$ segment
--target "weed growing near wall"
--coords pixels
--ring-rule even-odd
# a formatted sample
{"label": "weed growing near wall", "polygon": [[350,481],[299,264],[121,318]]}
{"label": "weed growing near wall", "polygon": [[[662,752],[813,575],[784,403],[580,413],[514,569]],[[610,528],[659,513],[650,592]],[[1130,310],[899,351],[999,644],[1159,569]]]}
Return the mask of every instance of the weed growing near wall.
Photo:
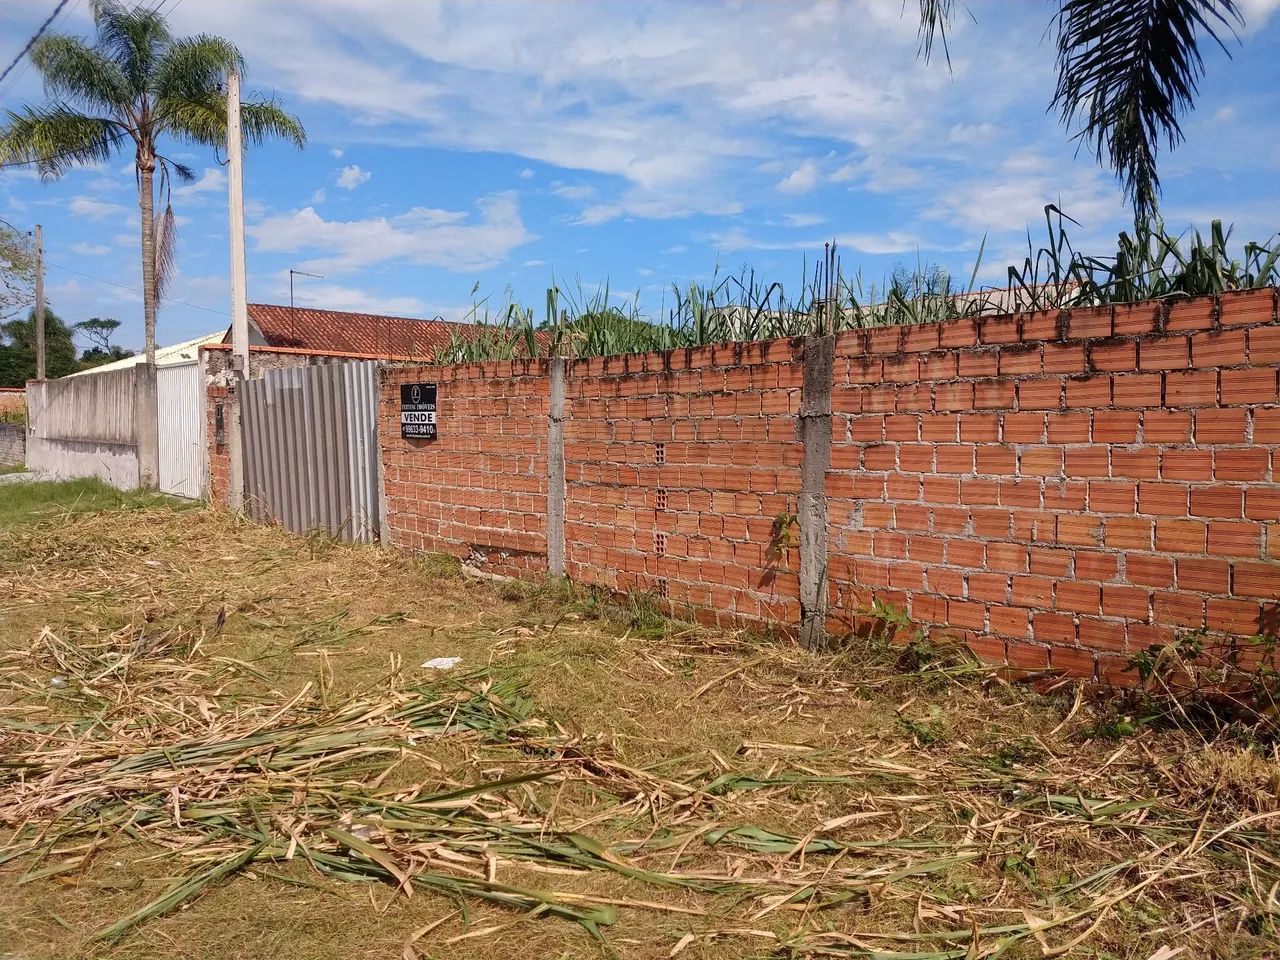
{"label": "weed growing near wall", "polygon": [[986,243],[979,249],[967,285],[936,265],[920,262],[912,269],[901,267],[882,282],[868,282],[860,270],[846,275],[832,245],[811,273],[807,268],[797,290],[759,277],[749,268],[724,276],[717,270],[709,284],[674,285],[654,317],[643,313],[635,297],[617,303],[607,284],[594,292],[549,288],[541,321],[535,319],[535,309],[512,302],[492,316],[481,300],[466,319],[483,324],[483,333],[458,336],[437,355],[440,362],[455,363],[543,356],[586,357],[648,352],[716,343],[774,339],[889,325],[927,323],[972,316],[1192,297],[1280,284],[1280,235],[1233,250],[1230,228],[1215,220],[1205,235],[1195,229],[1171,235],[1162,220],[1146,221],[1119,235],[1113,256],[1090,256],[1074,248],[1066,226],[1076,222],[1052,204],[1045,207],[1046,238],[1038,250],[1028,231],[1027,255],[1021,264],[1008,265],[1004,289],[987,289],[976,286]]}

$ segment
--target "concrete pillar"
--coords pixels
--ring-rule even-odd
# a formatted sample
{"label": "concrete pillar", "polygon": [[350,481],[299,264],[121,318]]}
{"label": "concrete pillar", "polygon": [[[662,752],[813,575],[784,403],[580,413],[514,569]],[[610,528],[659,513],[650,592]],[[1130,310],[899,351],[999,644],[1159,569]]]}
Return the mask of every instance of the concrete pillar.
{"label": "concrete pillar", "polygon": [[550,399],[547,459],[548,463],[547,514],[546,534],[548,572],[554,576],[563,576],[565,572],[565,544],[564,523],[566,495],[563,426],[566,393],[567,359],[563,357],[552,357],[549,363]]}
{"label": "concrete pillar", "polygon": [[158,448],[158,406],[156,368],[153,364],[142,363],[134,366],[134,441],[138,463],[138,487],[147,490],[154,490],[158,488],[159,453]]}
{"label": "concrete pillar", "polygon": [[801,619],[801,642],[808,647],[819,650],[826,646],[828,535],[825,483],[831,460],[832,421],[831,408],[834,362],[834,336],[808,337],[804,345],[802,390],[798,426],[799,438],[803,446],[801,473],[801,490],[797,513],[799,532],[799,564]]}

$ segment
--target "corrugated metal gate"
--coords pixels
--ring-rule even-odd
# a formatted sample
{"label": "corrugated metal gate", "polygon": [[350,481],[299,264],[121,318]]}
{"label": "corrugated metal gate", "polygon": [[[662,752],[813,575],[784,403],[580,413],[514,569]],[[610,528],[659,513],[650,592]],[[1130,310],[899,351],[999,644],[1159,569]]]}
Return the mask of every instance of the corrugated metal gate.
{"label": "corrugated metal gate", "polygon": [[203,375],[197,363],[157,367],[156,376],[158,426],[158,487],[163,492],[194,499],[203,497],[205,486],[206,459],[203,453],[205,447],[204,388]]}
{"label": "corrugated metal gate", "polygon": [[277,522],[298,534],[319,530],[350,540],[373,542],[379,535],[379,494],[377,480],[377,361],[360,361],[268,371],[261,379],[245,381],[242,405],[247,510],[254,519]]}

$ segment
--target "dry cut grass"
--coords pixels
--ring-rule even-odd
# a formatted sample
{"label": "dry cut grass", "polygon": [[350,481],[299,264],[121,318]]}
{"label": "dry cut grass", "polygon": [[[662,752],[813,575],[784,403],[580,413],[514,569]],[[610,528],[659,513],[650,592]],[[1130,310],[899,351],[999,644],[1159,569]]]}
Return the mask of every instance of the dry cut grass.
{"label": "dry cut grass", "polygon": [[[800,956],[945,958],[1043,956],[1270,956],[1280,920],[1280,765],[1274,750],[1234,730],[1210,743],[1193,730],[1146,730],[1114,740],[1108,710],[1067,685],[1046,693],[1015,686],[948,650],[896,650],[865,642],[833,655],[816,655],[766,637],[702,631],[656,617],[640,598],[621,603],[554,584],[500,585],[464,578],[450,562],[293,537],[216,513],[155,507],[50,516],[0,532],[0,942],[15,957],[685,957]],[[449,672],[420,666],[434,657],[461,657]]]}

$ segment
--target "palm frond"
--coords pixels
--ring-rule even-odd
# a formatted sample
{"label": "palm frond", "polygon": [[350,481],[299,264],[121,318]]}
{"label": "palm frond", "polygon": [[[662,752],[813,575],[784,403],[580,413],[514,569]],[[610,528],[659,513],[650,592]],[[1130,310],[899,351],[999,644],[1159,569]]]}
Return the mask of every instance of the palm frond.
{"label": "palm frond", "polygon": [[243,70],[243,58],[233,43],[220,37],[203,34],[174,41],[163,53],[156,65],[151,85],[151,91],[157,100],[184,100],[199,99],[211,91],[219,90],[228,71],[232,69]]}
{"label": "palm frond", "polygon": [[193,183],[197,178],[195,170],[189,166],[180,162],[164,158],[164,162],[170,165],[173,171],[183,183]]}
{"label": "palm frond", "polygon": [[259,101],[255,100],[242,103],[241,110],[242,125],[244,138],[248,143],[259,144],[272,137],[278,137],[289,141],[299,148],[304,147],[306,142],[305,130],[297,117],[286,112],[274,101]]}
{"label": "palm frond", "polygon": [[1140,220],[1153,213],[1158,203],[1159,181],[1156,163],[1162,140],[1171,148],[1183,139],[1179,117],[1192,108],[1204,65],[1199,44],[1207,37],[1226,49],[1223,38],[1244,22],[1237,0],[1063,0],[1057,23],[1057,87],[1052,103],[1068,126],[1083,121],[1076,136],[1094,146],[1098,159],[1116,173]]}
{"label": "palm frond", "polygon": [[130,10],[116,0],[94,0],[93,11],[98,50],[117,63],[133,95],[139,98],[148,92],[151,77],[163,52],[173,40],[163,16],[138,4]]}
{"label": "palm frond", "polygon": [[72,166],[105,162],[110,159],[121,137],[128,132],[127,128],[108,118],[89,117],[60,106],[48,106],[40,108],[25,107],[22,113],[6,111],[6,122],[0,132],[0,162],[34,162],[41,177],[45,179],[57,178]]}
{"label": "palm frond", "polygon": [[951,65],[947,33],[953,19],[955,0],[919,0],[920,13],[918,35],[918,53],[927,63],[932,57],[935,43],[940,43],[948,66]]}
{"label": "palm frond", "polygon": [[32,48],[31,59],[42,77],[47,92],[59,99],[75,102],[94,110],[117,110],[128,107],[132,100],[125,77],[118,64],[77,38],[52,34],[41,39]]}
{"label": "palm frond", "polygon": [[[167,99],[156,103],[156,116],[161,117],[165,131],[178,138],[210,146],[222,146],[226,141],[226,101],[217,91],[211,91],[200,97],[187,99]],[[246,144],[260,144],[272,137],[281,137],[302,148],[306,140],[305,130],[298,118],[284,111],[274,101],[244,101],[241,106],[242,135]]]}
{"label": "palm frond", "polygon": [[157,306],[162,302],[170,287],[175,274],[176,262],[175,256],[176,252],[177,226],[172,206],[167,203],[164,212],[155,221],[155,269],[154,273],[155,299]]}

